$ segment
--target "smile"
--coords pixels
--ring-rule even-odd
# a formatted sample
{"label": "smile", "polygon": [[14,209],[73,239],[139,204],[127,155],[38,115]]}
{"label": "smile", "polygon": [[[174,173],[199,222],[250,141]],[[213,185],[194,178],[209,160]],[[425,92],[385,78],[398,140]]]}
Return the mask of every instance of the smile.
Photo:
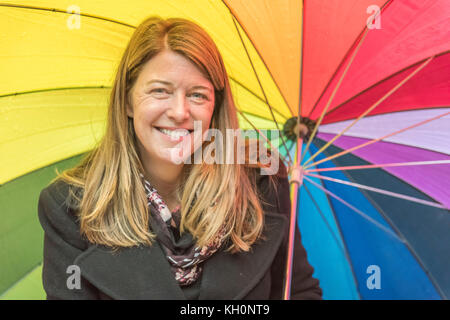
{"label": "smile", "polygon": [[172,130],[168,129],[155,127],[158,131],[171,138],[171,140],[173,140],[177,141],[184,137],[189,135],[191,132],[190,130],[184,129],[176,129]]}

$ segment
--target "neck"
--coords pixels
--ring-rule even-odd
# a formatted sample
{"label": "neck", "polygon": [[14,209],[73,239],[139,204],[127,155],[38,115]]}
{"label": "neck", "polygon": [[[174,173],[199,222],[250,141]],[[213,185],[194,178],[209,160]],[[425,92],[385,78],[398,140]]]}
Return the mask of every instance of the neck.
{"label": "neck", "polygon": [[156,189],[160,195],[169,207],[174,205],[177,201],[176,196],[176,190],[179,185],[181,181],[181,177],[183,168],[183,164],[179,164],[179,165],[167,162],[163,162],[155,163],[148,161],[144,163],[145,177]]}

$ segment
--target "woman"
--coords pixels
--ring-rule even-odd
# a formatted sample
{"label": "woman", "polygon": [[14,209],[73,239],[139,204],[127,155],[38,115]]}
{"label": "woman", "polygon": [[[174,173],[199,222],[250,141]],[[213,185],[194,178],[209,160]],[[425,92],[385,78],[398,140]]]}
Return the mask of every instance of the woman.
{"label": "woman", "polygon": [[[290,210],[289,187],[283,165],[277,175],[262,175],[257,172],[262,165],[208,163],[195,161],[198,150],[205,150],[212,145],[200,131],[238,129],[237,117],[225,68],[220,54],[212,40],[203,29],[188,20],[151,17],[144,21],[135,31],[121,60],[111,93],[105,136],[97,147],[76,167],[63,173],[41,192],[39,203],[39,219],[45,232],[44,247],[43,280],[48,299],[281,299],[287,242],[288,216]],[[321,299],[321,290],[309,264],[297,229],[291,292],[291,299]],[[235,150],[235,144],[226,142],[223,147],[225,155]]]}

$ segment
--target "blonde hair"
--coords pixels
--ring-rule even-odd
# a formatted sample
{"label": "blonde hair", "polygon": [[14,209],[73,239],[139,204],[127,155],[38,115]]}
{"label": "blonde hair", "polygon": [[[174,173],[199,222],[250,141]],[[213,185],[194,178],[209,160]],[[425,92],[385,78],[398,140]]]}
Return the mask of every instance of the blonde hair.
{"label": "blonde hair", "polygon": [[[129,93],[144,64],[161,51],[168,49],[183,55],[195,64],[207,77],[215,88],[215,108],[212,116],[211,127],[224,132],[226,128],[239,129],[237,115],[226,71],[220,54],[213,41],[203,29],[191,21],[178,18],[164,20],[158,17],[150,17],[138,26],[131,38],[119,64],[110,97],[105,135],[96,148],[87,154],[80,164],[59,174],[55,180],[61,179],[78,188],[82,193],[70,191],[70,197],[77,201],[81,232],[90,242],[115,247],[129,247],[143,244],[151,245],[156,236],[149,228],[149,214],[146,195],[139,173],[144,172],[138,152],[132,119],[127,117],[126,105],[129,101]],[[181,202],[181,219],[180,232],[189,231],[201,247],[213,240],[220,230],[222,224],[226,226],[226,239],[230,245],[227,250],[231,252],[248,251],[253,243],[261,237],[264,224],[264,216],[254,179],[255,167],[236,164],[201,164],[184,165],[183,182],[178,188],[178,196]],[[225,153],[234,147],[225,145],[224,149]]]}

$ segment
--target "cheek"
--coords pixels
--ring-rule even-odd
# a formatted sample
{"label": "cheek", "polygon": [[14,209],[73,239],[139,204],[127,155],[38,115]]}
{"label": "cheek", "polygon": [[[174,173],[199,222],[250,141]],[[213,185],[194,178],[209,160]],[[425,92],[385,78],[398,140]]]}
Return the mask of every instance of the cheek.
{"label": "cheek", "polygon": [[210,107],[191,109],[192,118],[197,121],[201,121],[202,123],[202,127],[203,131],[209,129],[210,123],[211,122],[214,108],[214,106],[210,106]]}
{"label": "cheek", "polygon": [[163,103],[156,103],[150,101],[144,102],[138,106],[135,110],[135,114],[134,119],[137,124],[142,125],[150,125],[154,122],[164,113],[166,108]]}

